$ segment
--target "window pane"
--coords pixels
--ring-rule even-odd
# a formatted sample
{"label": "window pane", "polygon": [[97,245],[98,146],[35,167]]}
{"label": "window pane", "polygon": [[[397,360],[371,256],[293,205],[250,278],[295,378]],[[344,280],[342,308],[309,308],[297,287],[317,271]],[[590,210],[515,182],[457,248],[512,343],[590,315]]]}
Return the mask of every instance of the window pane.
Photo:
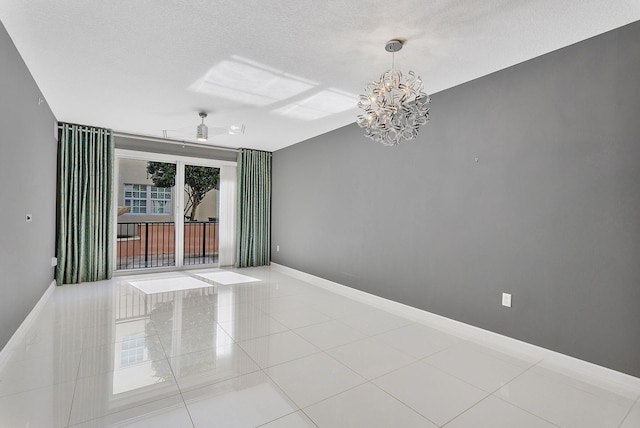
{"label": "window pane", "polygon": [[150,208],[150,214],[161,214],[166,215],[171,214],[171,188],[166,188],[154,186],[149,186],[150,192],[150,199],[151,203]]}
{"label": "window pane", "polygon": [[129,213],[138,214],[147,214],[147,205],[146,201],[147,195],[147,185],[126,183],[124,186],[125,191],[124,196],[124,205],[130,207],[131,207]]}

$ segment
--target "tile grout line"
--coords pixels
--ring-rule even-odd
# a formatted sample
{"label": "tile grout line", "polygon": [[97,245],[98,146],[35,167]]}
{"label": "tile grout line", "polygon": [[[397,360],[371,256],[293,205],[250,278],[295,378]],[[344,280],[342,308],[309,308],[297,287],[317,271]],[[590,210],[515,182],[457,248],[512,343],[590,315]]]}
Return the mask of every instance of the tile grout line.
{"label": "tile grout line", "polygon": [[477,402],[472,405],[468,408],[463,411],[441,425],[441,428],[445,427],[456,419],[463,415],[464,414],[470,411],[477,406],[488,399],[488,398],[493,396],[491,394],[487,394],[487,395]]}
{"label": "tile grout line", "polygon": [[173,366],[170,361],[166,351],[164,345],[160,339],[159,341],[165,355],[166,360],[174,380],[180,396],[184,407],[194,428],[195,428],[195,423],[187,405],[181,388],[178,382]]}
{"label": "tile grout line", "polygon": [[627,419],[633,410],[635,406],[639,406],[640,408],[640,395],[636,400],[631,406],[621,421],[618,427],[619,428],[621,428],[624,424]]}
{"label": "tile grout line", "polygon": [[373,386],[382,392],[400,403],[421,417],[427,420],[437,427],[441,426],[433,420],[428,417],[424,415],[402,400],[389,392],[385,390],[381,387],[373,382],[374,381],[369,381]]}
{"label": "tile grout line", "polygon": [[[499,387],[492,391],[488,391],[469,382],[468,380],[464,379],[458,375],[442,369],[427,360],[432,357],[453,348],[457,345],[455,344],[436,352],[419,360],[423,363],[436,370],[442,373],[452,377],[464,383],[491,395],[495,392],[522,375],[533,367],[536,363],[524,369],[518,374]],[[501,363],[508,364],[508,363],[500,359],[493,357],[495,359],[501,362]],[[513,364],[509,364],[513,366]]]}
{"label": "tile grout line", "polygon": [[[557,380],[553,377],[545,373],[539,373],[539,375],[549,380],[552,380],[562,384],[562,385],[589,395],[598,399],[607,401],[607,402],[615,404],[615,402],[609,398],[602,397],[588,390],[574,385],[559,378]],[[608,391],[596,385],[590,385],[599,389],[603,389],[608,393],[619,396],[625,400],[634,401],[631,407],[635,404],[635,400],[622,396],[622,395],[612,391]],[[540,370],[553,371],[540,365],[546,361],[543,358],[530,368],[533,368],[539,366]],[[580,382],[588,383],[582,379],[576,379]],[[622,386],[617,384],[615,385]]]}
{"label": "tile grout line", "polygon": [[540,364],[543,360],[540,360],[506,383],[489,394],[489,395],[521,410],[560,428],[562,427],[555,423],[540,415],[538,415],[529,410],[524,408],[501,397],[496,394],[498,391],[527,373]]}
{"label": "tile grout line", "polygon": [[81,350],[77,368],[72,396],[71,404],[69,409],[69,413],[66,426],[68,427],[72,424],[70,422],[74,404],[75,402],[75,397],[79,379],[80,368],[82,363],[83,356],[85,352],[84,343],[89,330],[87,329],[84,333],[82,340],[81,346]]}
{"label": "tile grout line", "polygon": [[[350,367],[327,352],[327,350],[323,350],[307,340],[292,329],[288,329],[293,333],[305,341],[320,350],[314,353],[303,356],[287,361],[270,366],[261,369],[268,378],[277,385],[280,390],[293,402],[296,404],[298,411],[302,411],[308,419],[312,421],[317,428],[318,425],[304,409],[308,408],[347,392],[354,389],[369,383],[377,387],[373,382],[360,374]],[[299,406],[297,404],[267,372],[266,370],[273,367],[277,367],[283,365],[318,354],[323,354],[350,371],[364,380],[365,381],[337,393],[324,398],[309,405],[303,408]],[[365,338],[356,340],[352,343],[372,337],[370,336],[366,336]],[[393,398],[397,400],[397,398],[392,396]]]}
{"label": "tile grout line", "polygon": [[[272,420],[266,422],[255,427],[256,428],[261,428],[276,421],[283,419],[291,415],[293,415],[299,412],[303,412],[304,413],[302,409],[298,408],[299,409],[295,411],[279,417]],[[314,425],[317,428],[318,426],[315,422],[308,417],[305,412],[305,415]]]}

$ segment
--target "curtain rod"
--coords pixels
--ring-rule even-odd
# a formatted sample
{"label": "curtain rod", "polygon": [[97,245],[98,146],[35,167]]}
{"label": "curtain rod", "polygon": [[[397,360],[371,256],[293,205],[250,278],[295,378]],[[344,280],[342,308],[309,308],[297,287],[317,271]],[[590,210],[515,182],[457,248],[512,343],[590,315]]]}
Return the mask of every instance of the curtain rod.
{"label": "curtain rod", "polygon": [[[167,143],[177,145],[194,147],[199,148],[211,149],[225,151],[238,152],[239,149],[217,146],[213,146],[213,145],[188,142],[184,140],[178,140],[166,138],[161,138],[141,135],[128,133],[119,131],[112,131],[114,137],[128,138],[142,140],[146,141]],[[58,124],[58,128],[61,129],[63,128],[63,124]],[[87,128],[91,126],[80,125],[76,125]]]}
{"label": "curtain rod", "polygon": [[155,142],[159,142],[192,147],[211,149],[226,151],[238,152],[239,149],[217,146],[213,146],[213,145],[188,142],[184,140],[178,140],[166,138],[162,138],[133,134],[122,132],[117,131],[113,131],[114,138],[115,137],[129,138],[142,140]]}

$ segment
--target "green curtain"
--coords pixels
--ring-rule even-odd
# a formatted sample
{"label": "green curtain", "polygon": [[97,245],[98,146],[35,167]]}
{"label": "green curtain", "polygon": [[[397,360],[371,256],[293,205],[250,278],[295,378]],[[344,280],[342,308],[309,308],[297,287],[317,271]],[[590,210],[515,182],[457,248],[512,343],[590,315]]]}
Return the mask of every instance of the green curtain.
{"label": "green curtain", "polygon": [[271,167],[272,153],[256,150],[240,149],[237,156],[237,184],[238,188],[237,205],[236,237],[237,241],[236,249],[236,267],[269,265],[270,261],[270,222],[271,200]]}
{"label": "green curtain", "polygon": [[113,186],[114,140],[111,130],[68,124],[63,124],[59,134],[57,240],[57,251],[58,265],[56,271],[56,281],[58,285],[102,280],[111,278],[113,266],[113,207],[112,190]]}

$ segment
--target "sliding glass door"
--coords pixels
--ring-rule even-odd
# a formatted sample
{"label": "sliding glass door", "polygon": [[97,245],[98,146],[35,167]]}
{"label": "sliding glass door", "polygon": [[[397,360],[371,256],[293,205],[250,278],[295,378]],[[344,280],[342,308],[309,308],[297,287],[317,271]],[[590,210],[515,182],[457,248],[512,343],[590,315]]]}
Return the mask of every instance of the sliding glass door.
{"label": "sliding glass door", "polygon": [[176,187],[174,182],[166,177],[172,170],[175,176],[176,163],[172,163],[128,158],[118,158],[117,199],[117,216],[115,269],[122,270],[175,266],[175,209]]}
{"label": "sliding glass door", "polygon": [[[115,191],[117,211],[115,268],[119,271],[146,269],[218,266],[220,261],[220,245],[226,253],[233,251],[233,217],[235,201],[235,163],[117,150],[116,174],[118,178]],[[233,254],[225,254],[221,257],[225,264],[232,264]]]}
{"label": "sliding glass door", "polygon": [[219,234],[218,225],[218,218],[220,174],[219,168],[187,164],[184,167],[184,225],[183,229],[184,245],[183,265],[187,266],[196,265],[215,265],[218,261],[218,238]]}

